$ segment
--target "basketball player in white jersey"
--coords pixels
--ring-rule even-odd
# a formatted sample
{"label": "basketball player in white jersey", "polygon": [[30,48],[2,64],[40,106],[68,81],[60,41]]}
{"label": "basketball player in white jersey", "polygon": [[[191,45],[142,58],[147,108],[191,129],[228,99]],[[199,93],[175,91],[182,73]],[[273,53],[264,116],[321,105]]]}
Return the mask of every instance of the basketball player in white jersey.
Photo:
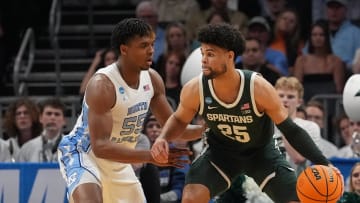
{"label": "basketball player in white jersey", "polygon": [[[89,82],[85,93],[82,111],[72,131],[62,139],[58,149],[60,169],[67,183],[69,198],[70,202],[142,203],[146,202],[141,186],[130,164],[134,163],[147,162],[163,166],[170,166],[181,167],[183,163],[181,156],[190,154],[190,150],[182,149],[174,149],[166,164],[157,163],[152,157],[149,150],[136,150],[135,145],[141,130],[146,113],[150,109],[162,126],[171,114],[172,110],[166,99],[164,84],[160,76],[153,70],[149,68],[152,63],[152,58],[154,51],[153,47],[155,36],[150,26],[140,19],[124,19],[115,26],[111,39],[113,48],[119,51],[121,56],[118,61],[104,68],[98,70]],[[203,130],[202,126],[189,126],[186,133],[190,136],[200,136]]]}

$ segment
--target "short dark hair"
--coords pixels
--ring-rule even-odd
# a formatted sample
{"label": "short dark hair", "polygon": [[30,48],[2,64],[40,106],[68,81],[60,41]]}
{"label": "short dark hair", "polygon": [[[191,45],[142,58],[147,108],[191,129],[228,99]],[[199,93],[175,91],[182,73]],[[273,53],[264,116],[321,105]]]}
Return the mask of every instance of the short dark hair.
{"label": "short dark hair", "polygon": [[119,51],[119,47],[123,44],[127,44],[130,40],[137,36],[143,37],[144,36],[150,36],[153,32],[153,31],[152,27],[143,20],[142,19],[134,18],[126,18],[119,22],[115,27],[112,32],[111,39],[111,48],[117,51]]}
{"label": "short dark hair", "polygon": [[43,113],[45,108],[48,107],[50,107],[61,110],[64,116],[65,114],[66,108],[64,103],[58,98],[49,98],[39,102],[40,114],[42,114]]}
{"label": "short dark hair", "polygon": [[208,24],[201,28],[198,34],[198,41],[202,43],[206,43],[215,45],[222,48],[232,51],[235,53],[235,58],[243,53],[245,47],[244,38],[240,31],[231,25],[224,23],[220,23],[222,24],[214,24],[216,25]]}

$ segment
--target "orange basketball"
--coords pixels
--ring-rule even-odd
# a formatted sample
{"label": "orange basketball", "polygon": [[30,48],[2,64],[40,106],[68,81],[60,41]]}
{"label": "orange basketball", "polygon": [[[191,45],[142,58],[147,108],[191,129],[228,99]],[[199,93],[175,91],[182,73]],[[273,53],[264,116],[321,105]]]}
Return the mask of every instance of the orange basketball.
{"label": "orange basketball", "polygon": [[341,177],[331,168],[327,166],[321,165],[313,165],[308,167],[302,172],[300,174],[297,180],[296,188],[298,197],[302,203],[318,203],[322,202],[331,203],[336,203],[339,198],[341,197],[343,189],[343,181]]}

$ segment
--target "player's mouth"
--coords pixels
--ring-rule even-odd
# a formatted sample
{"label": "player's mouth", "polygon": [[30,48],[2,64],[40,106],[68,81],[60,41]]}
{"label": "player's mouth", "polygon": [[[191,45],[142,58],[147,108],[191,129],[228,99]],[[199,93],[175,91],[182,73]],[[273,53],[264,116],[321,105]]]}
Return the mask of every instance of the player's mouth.
{"label": "player's mouth", "polygon": [[153,61],[152,61],[151,57],[150,59],[147,59],[146,62],[148,66],[151,66]]}

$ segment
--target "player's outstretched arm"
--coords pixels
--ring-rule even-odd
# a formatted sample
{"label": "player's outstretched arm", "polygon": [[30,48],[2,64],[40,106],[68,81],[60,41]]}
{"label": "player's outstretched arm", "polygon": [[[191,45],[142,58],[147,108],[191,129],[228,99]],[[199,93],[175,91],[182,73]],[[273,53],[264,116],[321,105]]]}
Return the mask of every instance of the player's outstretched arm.
{"label": "player's outstretched arm", "polygon": [[[169,153],[169,148],[167,142],[175,139],[182,135],[182,134],[188,125],[192,120],[197,112],[199,104],[199,93],[198,78],[194,78],[194,79],[188,82],[183,88],[181,92],[180,98],[180,102],[177,109],[170,117],[166,122],[159,137],[156,140],[151,149],[153,158],[157,161],[163,163],[167,162]],[[198,133],[198,137],[200,137],[203,129],[202,127]],[[184,134],[183,136],[187,136],[191,137],[193,135],[188,135]]]}
{"label": "player's outstretched arm", "polygon": [[[150,73],[154,89],[154,97],[152,98],[151,105],[151,110],[161,125],[164,126],[166,121],[167,121],[173,112],[173,111],[170,105],[167,100],[165,93],[165,87],[163,81],[158,73],[152,69],[149,70]],[[205,127],[201,125],[194,125],[188,124],[186,127],[184,132],[178,137],[179,139],[188,141],[189,140],[195,140],[201,138],[201,136],[205,129]],[[172,140],[176,138],[171,138],[171,140]],[[194,91],[198,91],[198,88],[197,90]]]}
{"label": "player's outstretched arm", "polygon": [[266,81],[262,77],[256,76],[254,87],[254,91],[256,103],[259,110],[266,113],[274,122],[277,126],[279,130],[283,133],[287,140],[294,149],[311,161],[316,164],[327,165],[330,163],[321,152],[306,131],[295,124],[289,116],[287,111],[283,106],[277,93],[273,86]]}

